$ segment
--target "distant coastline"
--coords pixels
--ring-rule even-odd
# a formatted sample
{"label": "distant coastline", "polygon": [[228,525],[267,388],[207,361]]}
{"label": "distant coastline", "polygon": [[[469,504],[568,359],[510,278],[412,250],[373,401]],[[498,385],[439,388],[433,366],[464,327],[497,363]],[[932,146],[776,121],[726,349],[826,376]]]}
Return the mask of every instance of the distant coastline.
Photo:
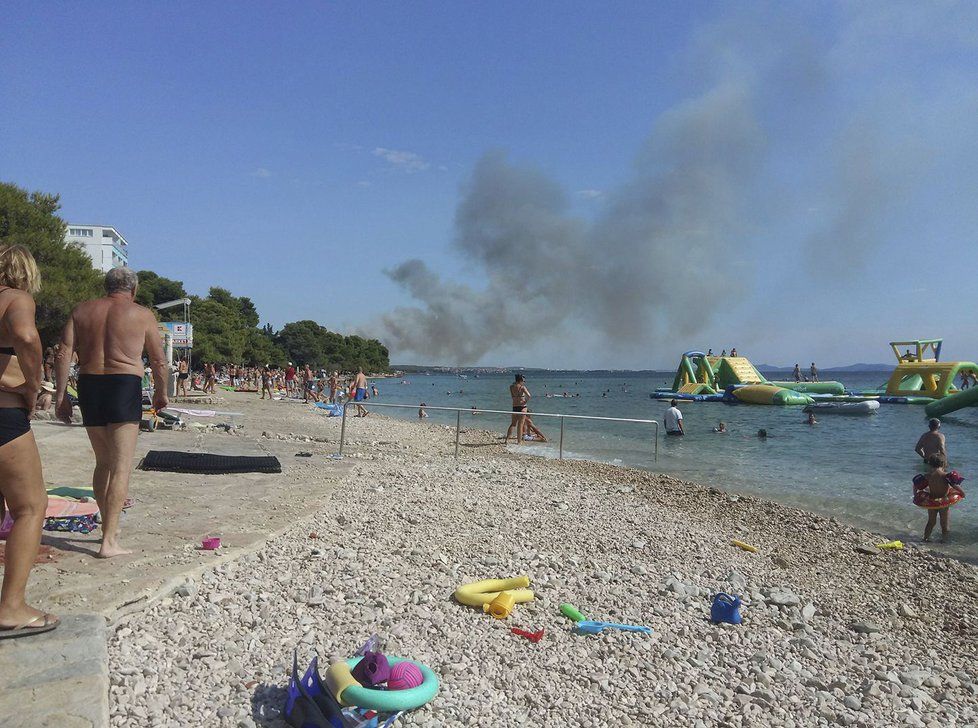
{"label": "distant coastline", "polygon": [[[534,372],[560,374],[621,375],[625,376],[674,374],[676,369],[569,369],[514,366],[506,367],[489,366],[479,367],[430,366],[410,364],[391,364],[391,370],[413,374],[421,373],[444,374],[504,374],[517,371],[528,373]],[[819,368],[820,373],[891,373],[894,365],[858,363],[849,365]],[[774,373],[793,372],[793,366],[781,366],[765,364],[760,364],[755,367],[761,372]]]}

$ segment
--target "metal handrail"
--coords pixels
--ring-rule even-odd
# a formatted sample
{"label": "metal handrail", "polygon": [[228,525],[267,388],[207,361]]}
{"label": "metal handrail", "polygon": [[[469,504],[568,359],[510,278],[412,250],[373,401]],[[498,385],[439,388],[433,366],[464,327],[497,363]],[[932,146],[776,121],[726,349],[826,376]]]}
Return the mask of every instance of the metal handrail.
{"label": "metal handrail", "polygon": [[[657,462],[658,450],[659,424],[656,420],[578,415],[536,412],[524,414],[534,417],[560,418],[559,459],[563,460],[564,426],[564,419],[607,421],[643,424],[651,424],[655,426],[653,441],[654,449],[654,462]],[[456,412],[455,459],[459,457],[459,446],[461,415],[464,411],[471,414],[502,414],[512,416],[522,414],[510,411],[449,407],[425,406],[424,410]],[[366,406],[364,401],[347,400],[343,405],[339,450],[338,456],[342,457],[345,441],[347,408],[352,405]],[[421,406],[387,403],[370,402],[370,407],[383,407],[409,409],[415,409]]]}

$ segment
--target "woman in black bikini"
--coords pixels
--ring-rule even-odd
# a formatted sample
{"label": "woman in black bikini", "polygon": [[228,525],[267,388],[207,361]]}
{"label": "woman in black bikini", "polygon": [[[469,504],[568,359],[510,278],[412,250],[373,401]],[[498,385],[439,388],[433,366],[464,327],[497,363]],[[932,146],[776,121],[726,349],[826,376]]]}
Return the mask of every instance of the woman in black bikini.
{"label": "woman in black bikini", "polygon": [[31,253],[22,246],[0,246],[0,491],[13,524],[6,541],[4,574],[0,599],[0,639],[35,634],[52,630],[60,623],[56,617],[28,606],[25,600],[26,583],[38,552],[47,499],[39,456],[29,419],[40,389],[42,366],[42,351],[35,321],[35,305],[32,295],[40,288],[40,275]]}
{"label": "woman in black bikini", "polygon": [[525,384],[525,380],[523,374],[516,374],[514,383],[510,385],[510,392],[512,400],[512,408],[513,414],[510,425],[504,439],[504,444],[508,444],[509,439],[514,429],[516,430],[516,442],[521,445],[525,429],[525,422],[528,403],[531,396]]}

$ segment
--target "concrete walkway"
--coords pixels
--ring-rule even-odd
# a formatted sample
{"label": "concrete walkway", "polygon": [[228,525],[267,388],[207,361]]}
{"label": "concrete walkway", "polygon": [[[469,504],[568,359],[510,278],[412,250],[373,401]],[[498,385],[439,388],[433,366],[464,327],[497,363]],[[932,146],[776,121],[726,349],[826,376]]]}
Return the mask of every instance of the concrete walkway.
{"label": "concrete walkway", "polygon": [[[44,532],[40,564],[32,573],[28,594],[32,604],[59,615],[70,613],[98,613],[113,622],[124,614],[142,609],[154,598],[188,576],[260,546],[268,537],[309,512],[310,507],[350,466],[321,456],[334,447],[315,448],[306,443],[260,438],[261,432],[244,435],[159,431],[140,434],[135,458],[140,459],[151,449],[211,452],[232,455],[277,455],[284,466],[281,474],[202,475],[133,471],[130,492],[135,504],[122,515],[123,543],[135,553],[107,561],[92,558],[98,550],[99,530],[88,535]],[[94,459],[84,428],[44,422],[34,425],[47,486],[89,486]],[[212,535],[221,536],[223,548],[216,552],[199,550],[201,538]],[[299,450],[318,450],[315,458],[295,458]]]}
{"label": "concrete walkway", "polygon": [[109,715],[108,691],[109,685],[105,619],[96,615],[74,615],[63,618],[61,626],[52,632],[26,638],[0,641],[0,724],[6,728],[102,728],[108,725]]}

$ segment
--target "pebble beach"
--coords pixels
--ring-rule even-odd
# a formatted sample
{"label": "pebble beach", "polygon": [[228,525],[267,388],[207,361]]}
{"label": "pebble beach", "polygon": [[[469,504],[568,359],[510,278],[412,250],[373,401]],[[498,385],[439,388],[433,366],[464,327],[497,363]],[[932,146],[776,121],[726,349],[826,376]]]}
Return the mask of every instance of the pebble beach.
{"label": "pebble beach", "polygon": [[[351,655],[373,632],[385,639],[387,653],[424,662],[440,677],[441,689],[432,703],[399,719],[410,726],[851,725],[967,726],[978,722],[978,632],[972,612],[978,600],[978,569],[909,544],[902,550],[875,550],[890,537],[761,499],[724,492],[722,483],[699,485],[668,476],[585,461],[551,461],[501,446],[498,433],[466,430],[459,460],[454,459],[454,431],[441,425],[393,420],[376,413],[348,422],[347,471],[337,481],[316,469],[336,450],[340,423],[306,407],[231,394],[228,407],[246,412],[246,426],[239,434],[213,430],[200,433],[207,450],[218,453],[228,440],[286,441],[314,454],[298,476],[324,485],[316,506],[258,548],[188,579],[152,605],[117,622],[109,644],[112,726],[286,726],[281,714],[294,649],[303,668],[313,656]],[[536,597],[499,621],[451,597],[461,583],[526,574]],[[648,625],[651,635],[611,631],[596,635],[578,635],[557,607],[571,602],[590,619]],[[719,591],[742,597],[742,625],[710,623],[710,604]],[[537,644],[509,632],[512,626],[545,633]],[[757,554],[730,545],[734,539],[756,546]]]}

